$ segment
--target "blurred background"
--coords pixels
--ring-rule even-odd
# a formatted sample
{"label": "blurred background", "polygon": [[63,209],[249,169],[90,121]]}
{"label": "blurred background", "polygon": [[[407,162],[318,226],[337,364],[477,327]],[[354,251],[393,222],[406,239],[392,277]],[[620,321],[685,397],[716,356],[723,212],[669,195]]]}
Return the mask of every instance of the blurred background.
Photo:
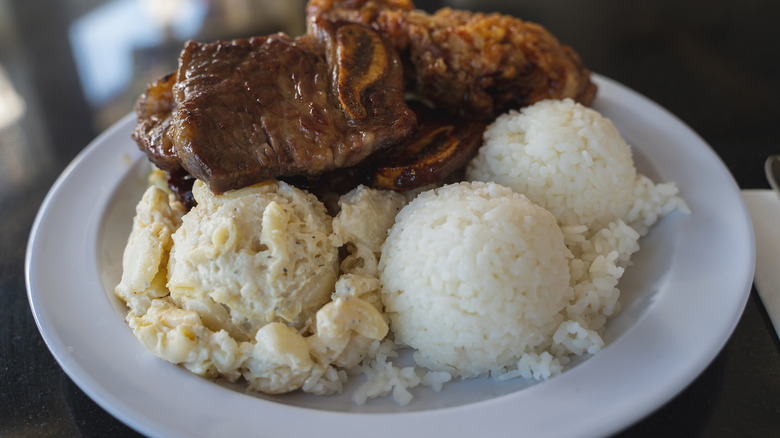
{"label": "blurred background", "polygon": [[[0,436],[131,436],[135,434],[100,409],[65,376],[44,345],[28,308],[24,282],[24,253],[32,221],[48,189],[64,168],[95,136],[132,111],[133,103],[149,81],[173,70],[184,41],[191,39],[207,42],[283,31],[294,36],[304,32],[304,0],[0,0],[0,313]],[[767,188],[761,164],[768,153],[780,153],[780,25],[780,2],[773,0],[449,0],[417,0],[417,7],[431,11],[443,6],[510,14],[541,24],[578,52],[587,66],[651,98],[686,122],[706,140],[727,164],[741,188]],[[703,376],[672,403],[625,434],[636,437],[671,431],[675,424],[697,436],[730,436],[739,420],[751,418],[758,432],[778,430],[780,384],[775,370],[774,386],[751,381],[735,357],[778,363],[777,340],[766,329],[767,318],[754,292],[734,339]],[[752,400],[740,406],[731,402],[744,394]]]}

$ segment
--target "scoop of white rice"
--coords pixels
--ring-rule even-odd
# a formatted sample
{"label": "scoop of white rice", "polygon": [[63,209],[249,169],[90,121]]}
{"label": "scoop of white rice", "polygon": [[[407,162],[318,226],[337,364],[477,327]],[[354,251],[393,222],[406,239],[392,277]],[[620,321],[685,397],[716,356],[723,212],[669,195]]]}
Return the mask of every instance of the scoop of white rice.
{"label": "scoop of white rice", "polygon": [[626,214],[631,207],[636,173],[630,148],[610,121],[596,111],[571,100],[543,100],[519,112],[512,111],[497,118],[485,132],[483,146],[468,166],[466,175],[469,180],[493,181],[512,188],[553,213],[561,225],[585,225],[592,229],[600,229]]}
{"label": "scoop of white rice", "polygon": [[[415,362],[430,369],[468,378],[517,366],[519,360],[527,353],[538,360],[538,354],[551,345],[553,335],[563,321],[562,311],[573,297],[568,261],[571,254],[564,243],[564,237],[553,215],[510,189],[494,183],[473,182],[455,184],[422,193],[401,210],[383,246],[380,266],[383,299],[397,343],[415,348]],[[541,370],[547,376],[557,370]],[[551,364],[538,361],[540,368]]]}

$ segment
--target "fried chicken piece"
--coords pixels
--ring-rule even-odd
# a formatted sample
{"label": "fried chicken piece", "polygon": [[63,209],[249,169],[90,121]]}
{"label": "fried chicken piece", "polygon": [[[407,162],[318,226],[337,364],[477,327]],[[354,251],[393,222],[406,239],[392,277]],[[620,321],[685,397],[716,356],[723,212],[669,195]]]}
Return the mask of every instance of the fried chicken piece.
{"label": "fried chicken piece", "polygon": [[443,108],[448,108],[462,115],[488,120],[509,109],[523,107],[545,99],[572,98],[588,106],[595,96],[596,86],[591,82],[590,73],[573,49],[561,43],[542,26],[509,16],[493,13],[489,14],[443,8],[432,14],[416,9],[410,0],[310,0],[307,9],[307,16],[310,23],[320,17],[353,21],[371,26],[383,33],[401,55],[405,64],[407,88]]}

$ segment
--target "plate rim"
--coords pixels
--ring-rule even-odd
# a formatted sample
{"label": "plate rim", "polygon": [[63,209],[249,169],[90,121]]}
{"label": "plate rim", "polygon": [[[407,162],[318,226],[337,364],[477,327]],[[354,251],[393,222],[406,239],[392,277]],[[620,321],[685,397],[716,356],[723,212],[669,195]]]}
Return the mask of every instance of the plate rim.
{"label": "plate rim", "polygon": [[[708,366],[728,341],[744,310],[751,288],[755,263],[755,241],[750,217],[744,202],[739,195],[739,188],[725,165],[706,142],[686,124],[655,102],[611,79],[594,73],[593,77],[599,88],[596,101],[620,96],[628,101],[641,103],[647,111],[676,124],[675,128],[684,133],[704,147],[701,151],[725,180],[720,181],[730,188],[730,196],[736,207],[731,213],[740,220],[732,231],[742,233],[744,247],[739,250],[749,257],[739,268],[741,290],[735,291],[727,322],[720,327],[717,339],[710,339],[706,349],[698,350],[698,362],[675,374],[673,381],[663,385],[643,400],[619,408],[623,415],[606,421],[604,414],[573,425],[560,421],[537,435],[572,436],[594,436],[615,433],[645,417],[678,394]],[[72,354],[49,325],[50,316],[37,289],[36,263],[41,253],[43,227],[47,225],[47,215],[59,195],[74,178],[81,166],[90,156],[108,148],[106,141],[131,127],[136,117],[131,112],[93,140],[61,173],[44,199],[32,225],[25,256],[25,279],[29,303],[37,326],[48,348],[69,377],[96,402],[118,419],[139,432],[150,435],[185,436],[214,433],[212,429],[190,429],[184,430],[160,420],[144,417],[137,407],[113,394],[106,394],[104,386],[86,371],[80,357]],[[577,383],[575,378],[584,372],[578,367],[548,381],[496,399],[460,406],[416,412],[387,413],[348,413],[307,409],[252,398],[271,416],[284,416],[305,410],[312,426],[322,429],[324,424],[332,426],[349,422],[349,430],[342,430],[342,436],[356,436],[367,427],[378,431],[377,436],[396,436],[409,426],[424,431],[434,423],[448,430],[452,436],[462,436],[480,429],[464,424],[463,418],[479,415],[485,421],[500,421],[508,406],[527,397],[533,397],[539,408],[556,406],[561,402],[543,393],[554,381],[556,386],[572,384],[570,395],[580,391],[599,391],[599,389]],[[225,429],[235,432],[250,430],[239,424],[220,424]],[[195,385],[197,389],[214,394],[208,387],[217,385],[204,381]],[[601,356],[614,355],[616,350],[607,348],[589,361]],[[100,199],[106,200],[111,188],[104,187]],[[272,435],[283,430],[280,426],[265,430]],[[143,153],[137,150],[127,152],[137,157]],[[301,434],[303,430],[299,424],[295,431]]]}

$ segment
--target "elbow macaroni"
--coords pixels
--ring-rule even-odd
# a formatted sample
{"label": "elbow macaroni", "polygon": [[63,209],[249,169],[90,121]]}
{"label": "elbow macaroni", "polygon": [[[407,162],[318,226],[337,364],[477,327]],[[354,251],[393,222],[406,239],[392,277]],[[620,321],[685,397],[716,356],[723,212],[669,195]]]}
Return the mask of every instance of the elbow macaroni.
{"label": "elbow macaroni", "polygon": [[[123,276],[114,293],[128,305],[127,322],[143,346],[162,359],[179,364],[194,373],[209,378],[221,377],[233,382],[243,377],[251,389],[275,395],[299,389],[322,395],[340,391],[346,378],[345,370],[359,364],[373,342],[385,338],[389,327],[383,312],[376,264],[386,231],[405,201],[400,195],[360,187],[340,200],[341,212],[334,219],[327,215],[323,205],[312,195],[281,182],[264,183],[214,196],[200,181],[192,188],[197,204],[188,214],[161,189],[150,186],[138,204],[133,227],[123,257]],[[347,246],[347,262],[338,258],[339,246]]]}

